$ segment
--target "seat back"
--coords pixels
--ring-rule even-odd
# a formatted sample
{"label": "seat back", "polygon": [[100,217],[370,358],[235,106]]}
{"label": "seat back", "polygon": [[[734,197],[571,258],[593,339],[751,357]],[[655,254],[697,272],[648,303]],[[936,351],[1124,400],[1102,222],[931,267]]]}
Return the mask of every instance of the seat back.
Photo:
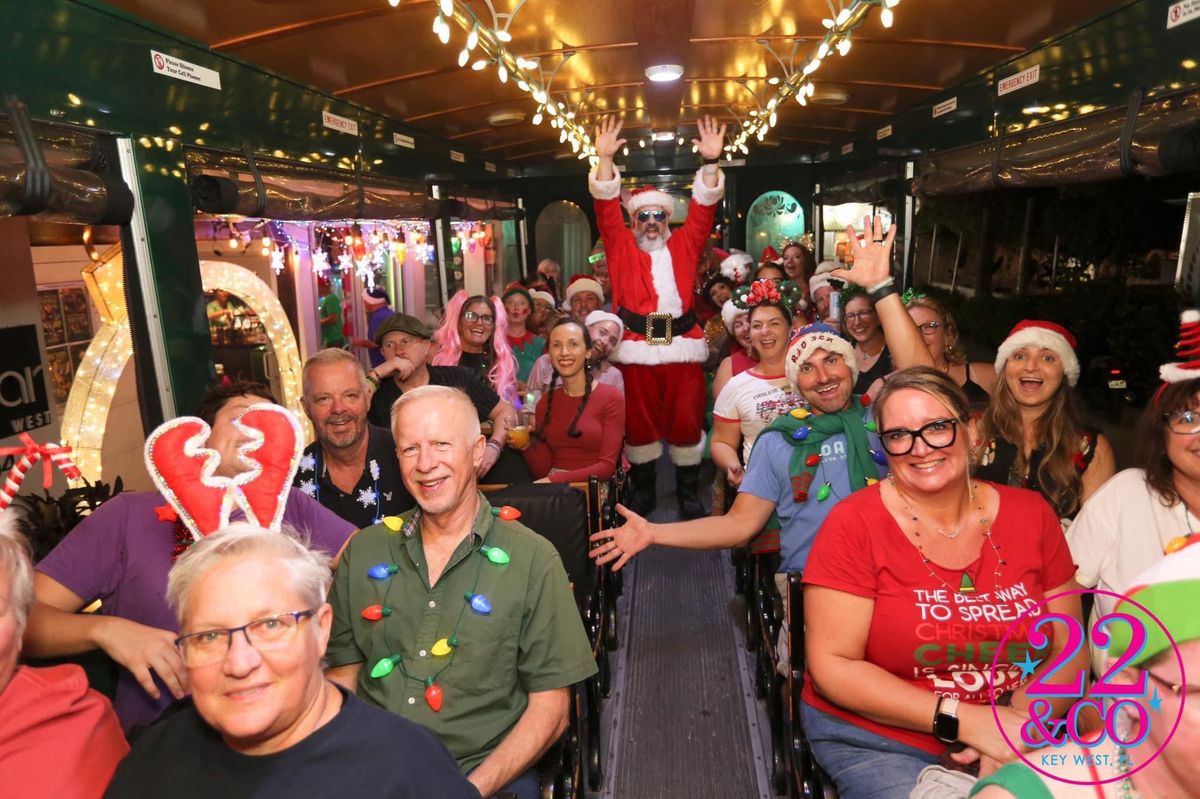
{"label": "seat back", "polygon": [[593,568],[588,557],[589,514],[586,491],[568,484],[532,484],[516,484],[494,488],[480,486],[493,506],[510,505],[521,512],[520,522],[552,543],[559,553],[569,579],[573,586],[577,605],[582,606],[584,599],[591,593]]}

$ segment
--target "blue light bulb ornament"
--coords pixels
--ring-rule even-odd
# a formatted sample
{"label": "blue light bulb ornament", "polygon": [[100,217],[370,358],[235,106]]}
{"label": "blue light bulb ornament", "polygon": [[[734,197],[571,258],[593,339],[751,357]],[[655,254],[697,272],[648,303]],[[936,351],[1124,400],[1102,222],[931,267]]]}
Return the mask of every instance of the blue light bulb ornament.
{"label": "blue light bulb ornament", "polygon": [[371,567],[368,571],[368,577],[375,580],[382,580],[387,579],[398,571],[399,568],[397,564],[390,564],[381,562]]}
{"label": "blue light bulb ornament", "polygon": [[883,465],[887,465],[887,458],[885,454],[879,451],[872,449],[870,451],[871,456],[876,463]]}
{"label": "blue light bulb ornament", "polygon": [[482,594],[473,594],[468,592],[464,596],[473,611],[482,615],[487,615],[491,613],[492,607],[489,600]]}
{"label": "blue light bulb ornament", "polygon": [[811,431],[811,427],[799,427],[792,435],[793,440],[799,441],[803,441],[807,439]]}

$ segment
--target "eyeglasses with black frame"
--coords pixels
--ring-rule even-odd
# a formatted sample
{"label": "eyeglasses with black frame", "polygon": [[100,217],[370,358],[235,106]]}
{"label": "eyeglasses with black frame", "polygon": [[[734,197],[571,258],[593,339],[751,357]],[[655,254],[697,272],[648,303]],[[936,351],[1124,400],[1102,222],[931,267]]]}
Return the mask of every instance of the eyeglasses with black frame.
{"label": "eyeglasses with black frame", "polygon": [[1200,410],[1192,409],[1186,409],[1168,413],[1163,415],[1171,432],[1182,435],[1189,435],[1200,433]]}
{"label": "eyeglasses with black frame", "polygon": [[272,651],[286,647],[294,638],[301,620],[312,617],[318,608],[286,612],[258,619],[237,627],[203,630],[176,638],[175,644],[181,654],[185,667],[194,668],[220,663],[226,657],[234,634],[241,631],[245,636],[248,644],[260,652]]}
{"label": "eyeglasses with black frame", "polygon": [[648,221],[652,218],[659,223],[665,222],[667,215],[665,211],[661,210],[649,211],[644,210],[637,213],[637,221],[640,223],[644,223]]}
{"label": "eyeglasses with black frame", "polygon": [[1169,681],[1149,670],[1146,670],[1147,675],[1156,682],[1163,686],[1173,695],[1178,698],[1185,694],[1191,697],[1200,694],[1200,685],[1187,685]]}
{"label": "eyeglasses with black frame", "polygon": [[466,311],[463,315],[463,319],[468,322],[480,321],[486,325],[493,325],[495,321],[495,316],[492,314],[480,313],[473,311]]}
{"label": "eyeglasses with black frame", "polygon": [[937,330],[943,326],[942,324],[936,321],[928,321],[930,322],[918,325],[918,328],[922,334],[929,335],[935,334]]}
{"label": "eyeglasses with black frame", "polygon": [[951,418],[932,420],[916,430],[897,428],[881,431],[879,435],[882,446],[889,455],[900,456],[909,454],[914,447],[916,439],[920,438],[928,446],[933,449],[943,449],[955,443],[959,420]]}

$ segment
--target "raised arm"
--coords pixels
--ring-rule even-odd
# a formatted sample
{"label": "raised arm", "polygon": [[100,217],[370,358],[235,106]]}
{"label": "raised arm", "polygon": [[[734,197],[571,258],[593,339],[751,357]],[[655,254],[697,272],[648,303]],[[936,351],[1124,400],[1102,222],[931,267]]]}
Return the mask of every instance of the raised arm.
{"label": "raised arm", "polygon": [[[896,226],[892,225],[885,237],[882,232],[882,218],[877,215],[873,221],[868,217],[864,217],[864,229],[871,235],[856,251],[852,269],[837,269],[830,273],[831,277],[862,286],[874,302],[874,308],[882,327],[893,364],[897,370],[919,365],[934,366],[932,358],[919,331],[904,305],[891,275],[891,255]],[[852,226],[847,226],[846,231],[852,246],[858,235]]]}

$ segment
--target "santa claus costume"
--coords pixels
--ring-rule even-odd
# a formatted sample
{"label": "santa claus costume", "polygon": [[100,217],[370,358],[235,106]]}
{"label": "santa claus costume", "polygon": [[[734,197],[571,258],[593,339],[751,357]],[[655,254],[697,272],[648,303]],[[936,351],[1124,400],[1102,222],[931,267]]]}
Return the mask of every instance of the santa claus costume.
{"label": "santa claus costume", "polygon": [[[709,352],[693,307],[698,260],[712,229],[717,205],[724,193],[724,175],[718,169],[716,186],[705,185],[703,170],[696,175],[684,225],[666,235],[656,248],[643,250],[622,217],[620,173],[613,166],[613,179],[600,181],[595,170],[588,178],[598,225],[604,243],[610,275],[613,309],[626,325],[622,342],[611,358],[622,370],[626,387],[626,454],[632,466],[633,495],[630,506],[641,515],[653,508],[655,500],[655,465],[666,439],[672,461],[676,466],[676,489],[682,517],[695,518],[706,513],[698,497],[699,466],[703,451],[703,421],[705,386],[702,365]],[[645,186],[631,194],[625,205],[632,220],[642,208],[653,207],[666,211],[668,222],[675,202],[667,193]]]}

